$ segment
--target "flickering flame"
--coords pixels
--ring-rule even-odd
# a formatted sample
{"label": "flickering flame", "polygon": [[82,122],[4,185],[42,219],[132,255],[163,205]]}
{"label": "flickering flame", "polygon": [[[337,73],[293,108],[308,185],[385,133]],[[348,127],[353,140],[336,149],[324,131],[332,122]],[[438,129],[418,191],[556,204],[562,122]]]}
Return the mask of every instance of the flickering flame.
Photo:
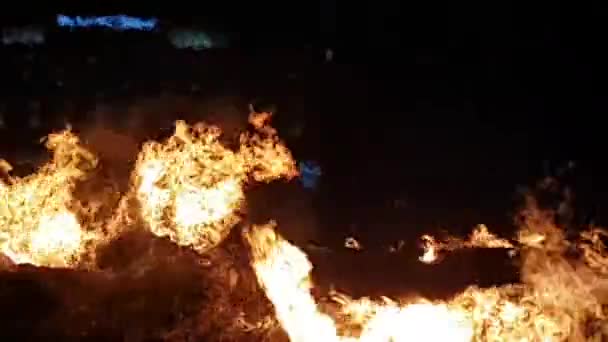
{"label": "flickering flame", "polygon": [[282,177],[290,178],[296,175],[296,168],[290,152],[278,139],[275,130],[266,125],[269,116],[260,121],[259,116],[253,113],[250,120],[257,130],[254,134],[243,133],[240,139],[241,145],[238,151],[232,151],[221,143],[219,139],[221,132],[219,128],[202,124],[191,127],[181,121],[177,121],[175,134],[164,142],[151,141],[144,145],[137,162],[134,181],[136,188],[136,196],[141,205],[141,214],[153,233],[159,236],[166,236],[179,245],[191,246],[199,252],[203,252],[219,244],[227,235],[232,227],[240,221],[240,211],[244,197],[244,186],[251,180],[265,182]]}
{"label": "flickering flame", "polygon": [[514,245],[508,240],[500,238],[489,232],[488,228],[484,225],[478,225],[473,231],[467,240],[464,240],[453,237],[449,237],[444,241],[440,241],[429,235],[423,235],[421,238],[424,251],[423,255],[419,257],[419,260],[425,263],[429,264],[437,262],[441,252],[454,250],[464,248],[514,248]]}
{"label": "flickering flame", "polygon": [[[245,229],[243,235],[251,254],[251,264],[260,286],[274,307],[277,320],[292,341],[363,341],[368,342],[401,341],[599,341],[608,340],[608,256],[604,242],[607,232],[595,226],[582,233],[578,241],[568,241],[563,231],[554,224],[551,214],[538,208],[532,199],[528,198],[528,205],[522,214],[519,231],[513,240],[498,238],[480,224],[467,239],[448,237],[441,240],[426,234],[422,239],[424,253],[419,260],[428,263],[439,263],[442,253],[462,248],[506,248],[517,252],[521,259],[521,281],[517,284],[488,288],[471,287],[447,301],[431,301],[424,298],[408,298],[354,299],[345,294],[333,293],[327,302],[317,302],[311,293],[314,286],[310,274],[313,266],[304,252],[284,239],[276,232],[274,223]],[[10,176],[11,166],[0,159],[0,252],[15,262],[54,267],[78,267],[94,257],[95,247],[115,233],[114,226],[129,220],[129,211],[136,210],[152,233],[203,253],[218,245],[241,218],[245,188],[253,182],[265,182],[282,177],[289,178],[298,174],[291,154],[269,125],[270,113],[253,113],[249,120],[255,131],[241,134],[239,149],[233,150],[221,144],[219,128],[203,124],[192,126],[177,121],[175,134],[164,142],[148,142],[142,148],[132,175],[132,189],[122,196],[112,218],[106,222],[97,222],[94,215],[102,204],[82,203],[72,195],[76,185],[91,176],[98,163],[97,158],[80,145],[79,139],[69,130],[48,136],[47,146],[53,153],[53,159],[33,174],[23,178]],[[239,274],[227,272],[229,287],[237,286]],[[345,243],[347,248],[362,249],[357,239],[349,238]],[[404,247],[404,242],[391,248],[395,252]]]}
{"label": "flickering flame", "polygon": [[256,227],[244,234],[251,247],[253,259],[252,263],[260,284],[265,290],[266,294],[275,307],[277,318],[288,334],[292,342],[309,341],[338,341],[336,326],[330,317],[319,312],[313,297],[310,293],[311,283],[309,276],[312,266],[303,252],[280,237],[274,230],[274,223],[268,226]]}
{"label": "flickering flame", "polygon": [[[366,298],[355,300],[343,294],[334,294],[333,301],[340,306],[338,317],[332,317],[322,311],[310,292],[313,287],[309,274],[312,266],[303,252],[279,236],[274,229],[274,223],[249,229],[243,234],[252,251],[252,264],[260,284],[275,307],[277,318],[292,341],[534,341],[599,341],[608,337],[605,308],[608,303],[608,274],[606,268],[608,257],[599,237],[607,233],[597,228],[582,235],[578,246],[584,253],[583,260],[568,260],[564,254],[556,254],[553,248],[562,236],[552,223],[530,221],[522,227],[522,232],[545,234],[545,241],[555,241],[554,245],[540,249],[521,244],[523,260],[522,284],[482,289],[472,286],[448,302],[432,302],[422,299],[402,303],[388,299],[377,301]],[[461,246],[471,246],[478,243],[490,248],[507,245],[506,240],[487,239],[487,231],[480,235],[473,234],[471,239]],[[433,239],[427,236],[426,240],[432,245]]]}
{"label": "flickering flame", "polygon": [[[93,252],[90,243],[101,239],[101,235],[93,230],[83,229],[76,215],[86,216],[87,208],[78,205],[72,195],[76,182],[85,178],[90,170],[97,166],[97,158],[81,146],[78,137],[69,131],[49,135],[46,145],[53,153],[53,159],[41,167],[37,173],[24,178],[7,176],[7,182],[0,185],[0,250],[16,263],[29,263],[40,266],[67,267],[76,265],[84,254]],[[10,171],[10,166],[5,166],[4,171]]]}
{"label": "flickering flame", "polygon": [[345,242],[344,246],[349,249],[358,250],[362,250],[363,248],[361,244],[358,240],[353,237],[347,237],[345,240]]}
{"label": "flickering flame", "polygon": [[311,294],[312,284],[309,273],[313,267],[303,252],[279,236],[274,229],[274,222],[264,226],[257,226],[245,232],[245,237],[251,247],[253,260],[252,264],[260,284],[275,307],[277,318],[293,342],[315,341],[385,341],[425,340],[438,341],[470,341],[472,334],[472,328],[460,313],[454,312],[444,304],[418,303],[407,306],[400,306],[394,303],[379,303],[366,299],[355,301],[341,295],[339,300],[344,304],[343,313],[364,326],[359,337],[348,336],[351,332],[339,335],[338,324],[329,316],[321,312]]}
{"label": "flickering flame", "polygon": [[87,178],[98,162],[96,157],[80,145],[78,137],[69,130],[49,135],[46,146],[53,152],[53,159],[34,174],[24,178],[10,176],[11,167],[6,161],[0,160],[0,204],[0,251],[16,263],[28,263],[40,266],[63,267],[76,267],[85,255],[93,257],[95,246],[111,237],[119,223],[130,219],[129,195],[139,200],[139,213],[154,234],[168,237],[179,245],[191,246],[201,253],[219,244],[233,226],[239,221],[245,186],[251,181],[265,182],[282,177],[290,178],[298,174],[289,150],[279,140],[274,129],[267,125],[271,116],[252,114],[251,121],[257,129],[256,133],[242,133],[240,148],[235,152],[221,144],[219,139],[221,132],[218,127],[201,124],[191,127],[181,121],[177,122],[175,134],[165,142],[147,142],[141,151],[132,177],[134,189],[121,200],[114,217],[107,222],[95,222],[94,213],[105,203],[81,203],[72,196],[76,184]]}

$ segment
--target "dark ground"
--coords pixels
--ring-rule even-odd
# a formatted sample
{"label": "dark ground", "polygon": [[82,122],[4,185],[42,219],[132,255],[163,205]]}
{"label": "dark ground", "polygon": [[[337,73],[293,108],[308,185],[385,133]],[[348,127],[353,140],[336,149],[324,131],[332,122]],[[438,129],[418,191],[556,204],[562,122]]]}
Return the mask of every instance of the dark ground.
{"label": "dark ground", "polygon": [[[318,160],[323,168],[323,180],[317,192],[308,192],[294,184],[277,184],[253,189],[249,195],[252,221],[276,218],[289,237],[302,244],[311,238],[331,247],[341,246],[344,236],[354,233],[371,251],[364,256],[316,257],[322,284],[333,282],[355,294],[421,292],[436,283],[436,295],[484,278],[498,282],[511,280],[508,274],[489,275],[494,263],[480,261],[475,251],[431,272],[420,263],[400,261],[408,270],[387,277],[397,259],[373,252],[400,238],[412,242],[423,232],[444,228],[458,235],[469,231],[476,224],[485,222],[495,232],[507,234],[513,230],[512,219],[519,203],[517,186],[530,186],[571,159],[577,166],[559,180],[574,189],[579,224],[592,213],[597,223],[608,224],[608,209],[604,135],[602,121],[607,105],[600,91],[605,67],[597,40],[584,33],[594,30],[593,21],[570,23],[567,19],[535,23],[532,13],[526,24],[510,29],[505,28],[512,18],[480,19],[488,30],[482,30],[464,18],[459,30],[447,30],[455,21],[444,23],[448,38],[439,35],[440,29],[396,41],[376,30],[361,37],[361,43],[337,47],[335,63],[324,63],[319,48],[250,48],[246,46],[196,53],[173,50],[161,35],[155,37],[90,34],[76,37],[55,33],[55,41],[36,49],[4,48],[0,56],[1,105],[9,126],[0,133],[4,152],[13,163],[50,129],[60,128],[60,116],[66,114],[83,131],[91,127],[93,109],[101,104],[109,107],[107,120],[115,130],[134,136],[134,144],[169,127],[170,120],[183,117],[194,119],[213,117],[239,128],[249,100],[256,99],[277,105],[276,124],[297,158]],[[38,111],[44,126],[32,131],[24,118]],[[39,318],[19,315],[17,329],[26,329]],[[382,285],[361,283],[361,269],[371,278],[383,278]],[[122,115],[129,105],[140,106],[142,114]],[[144,115],[144,121],[128,127],[129,120]],[[45,284],[45,276],[33,274],[34,283]],[[1,298],[36,297],[26,292]],[[288,134],[299,126],[304,127],[302,136]],[[11,274],[3,283],[23,281]]]}

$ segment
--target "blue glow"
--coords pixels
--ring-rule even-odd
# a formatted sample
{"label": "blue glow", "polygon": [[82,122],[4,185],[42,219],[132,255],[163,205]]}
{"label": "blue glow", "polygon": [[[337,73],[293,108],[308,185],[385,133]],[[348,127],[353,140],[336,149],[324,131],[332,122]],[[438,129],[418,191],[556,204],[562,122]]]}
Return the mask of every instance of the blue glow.
{"label": "blue glow", "polygon": [[310,189],[315,189],[318,185],[319,179],[322,174],[321,167],[316,163],[312,161],[299,162],[300,176],[300,181],[305,188]]}
{"label": "blue glow", "polygon": [[65,15],[59,14],[57,17],[57,25],[63,27],[68,27],[72,28],[81,27],[104,27],[119,31],[132,30],[149,31],[155,29],[159,21],[155,18],[144,19],[125,15],[106,16],[96,17],[82,17],[78,16],[74,17],[70,17]]}

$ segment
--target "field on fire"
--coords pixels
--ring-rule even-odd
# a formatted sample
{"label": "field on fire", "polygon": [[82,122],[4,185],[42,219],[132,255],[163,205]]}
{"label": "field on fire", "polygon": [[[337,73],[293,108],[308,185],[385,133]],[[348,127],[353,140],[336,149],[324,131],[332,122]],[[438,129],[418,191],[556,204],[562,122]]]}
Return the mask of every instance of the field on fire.
{"label": "field on fire", "polygon": [[[577,166],[569,161],[544,175],[513,172],[528,161],[495,161],[512,152],[491,145],[494,133],[469,127],[461,142],[449,144],[463,132],[429,124],[439,117],[403,115],[397,126],[385,116],[354,115],[386,110],[388,103],[372,103],[374,89],[354,89],[349,68],[333,67],[309,50],[282,52],[279,64],[250,52],[171,53],[141,62],[135,57],[116,58],[85,52],[61,59],[50,50],[39,54],[15,50],[8,82],[29,95],[3,97],[0,172],[0,332],[1,340],[214,341],[603,341],[608,338],[608,256],[605,244],[608,232],[601,227],[601,214],[588,218],[575,210],[572,188],[565,185],[565,175]],[[172,53],[176,72],[160,69]],[[52,93],[48,88],[47,65],[54,65]],[[416,179],[409,184],[412,194],[402,193],[406,179]],[[452,123],[466,119],[449,117],[444,120]]]}
{"label": "field on fire", "polygon": [[[245,192],[279,178],[286,182],[299,176],[294,158],[271,125],[271,112],[251,112],[247,129],[238,137],[238,145],[231,149],[222,143],[220,127],[199,123],[191,126],[178,120],[174,134],[163,140],[143,143],[124,187],[120,190],[121,173],[111,173],[100,157],[70,129],[50,134],[45,142],[53,157],[34,173],[23,177],[11,176],[10,164],[3,162],[1,222],[3,303],[5,310],[3,333],[16,338],[163,340],[289,340],[293,341],[500,340],[560,341],[565,340],[601,340],[606,336],[605,305],[607,299],[605,231],[593,225],[568,241],[565,231],[556,225],[554,213],[539,208],[532,192],[526,195],[526,204],[518,217],[519,230],[514,237],[499,238],[482,225],[476,227],[468,238],[423,235],[420,239],[422,254],[417,257],[402,250],[404,242],[388,246],[385,252],[366,251],[361,242],[350,236],[341,251],[308,244],[299,247],[282,235],[276,221],[257,222],[248,217]],[[492,254],[478,251],[496,249],[494,268],[517,262],[521,268],[512,275],[493,278],[501,285],[477,284],[466,264],[477,258],[492,258]],[[347,280],[352,271],[341,268],[356,268],[359,281]],[[418,282],[398,274],[405,271],[415,274]],[[423,284],[436,282],[431,291],[424,293]],[[384,282],[383,286],[370,286],[369,280]],[[385,284],[409,284],[393,289]],[[320,271],[314,276],[317,262]]]}

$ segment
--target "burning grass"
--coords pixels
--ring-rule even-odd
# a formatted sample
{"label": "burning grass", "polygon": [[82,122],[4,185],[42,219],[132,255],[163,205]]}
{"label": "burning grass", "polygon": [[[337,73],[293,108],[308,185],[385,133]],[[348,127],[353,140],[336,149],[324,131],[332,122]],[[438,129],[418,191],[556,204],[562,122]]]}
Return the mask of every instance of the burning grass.
{"label": "burning grass", "polygon": [[[220,129],[212,125],[177,123],[175,134],[166,140],[146,142],[140,150],[125,190],[106,178],[98,156],[81,143],[77,135],[70,130],[50,135],[46,143],[54,157],[36,173],[23,178],[11,176],[7,163],[0,187],[0,249],[7,259],[2,261],[4,280],[31,284],[43,298],[16,299],[6,290],[1,298],[8,311],[23,311],[25,303],[34,303],[36,315],[19,317],[20,325],[1,330],[14,332],[13,338],[101,339],[190,341],[194,340],[347,341],[601,341],[608,338],[605,309],[608,299],[608,260],[603,242],[606,232],[594,226],[582,233],[577,241],[569,241],[553,220],[553,214],[539,209],[531,196],[520,218],[518,235],[507,239],[495,236],[481,224],[468,239],[421,237],[425,250],[419,259],[429,267],[438,267],[457,250],[477,248],[497,248],[509,250],[512,257],[521,260],[520,282],[489,287],[470,286],[448,298],[433,300],[420,295],[358,298],[336,291],[326,292],[321,300],[310,273],[315,269],[307,254],[280,234],[275,223],[252,225],[246,223],[245,192],[250,184],[297,176],[294,160],[269,123],[269,113],[253,113],[250,118],[251,131],[241,134],[238,148],[229,148],[222,143]],[[365,253],[364,243],[349,241],[350,253]]]}

